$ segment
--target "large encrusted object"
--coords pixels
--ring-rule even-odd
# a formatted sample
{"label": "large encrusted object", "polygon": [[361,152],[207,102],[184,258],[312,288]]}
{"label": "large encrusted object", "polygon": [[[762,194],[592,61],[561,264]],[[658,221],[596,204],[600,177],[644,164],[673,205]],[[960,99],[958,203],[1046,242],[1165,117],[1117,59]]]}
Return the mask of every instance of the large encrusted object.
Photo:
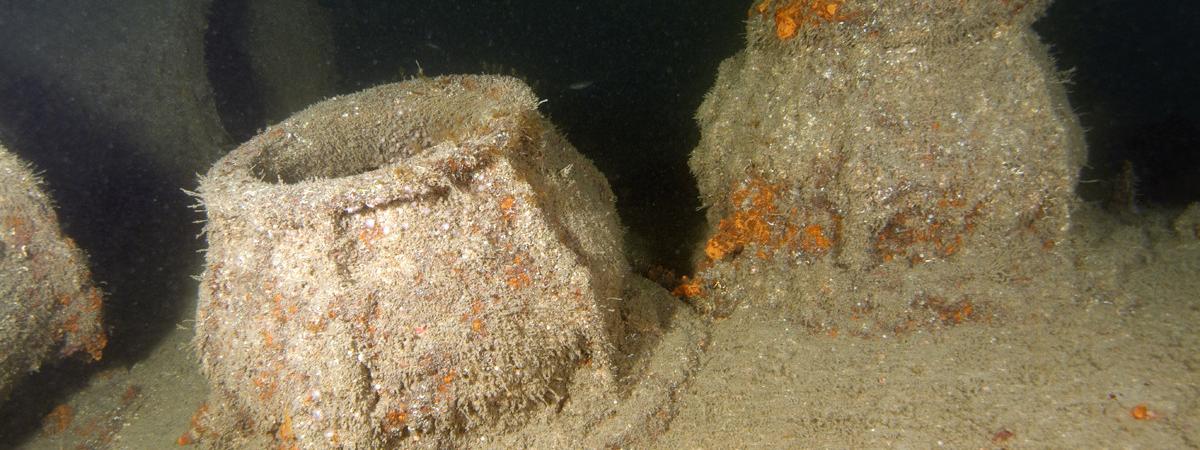
{"label": "large encrusted object", "polygon": [[42,190],[39,180],[26,165],[4,147],[0,146],[0,234],[0,349],[0,401],[6,400],[15,381],[28,372],[37,370],[42,364],[58,357],[79,353],[92,360],[99,360],[107,341],[101,322],[103,295],[93,284],[84,253],[70,239],[62,234],[50,200]]}
{"label": "large encrusted object", "polygon": [[568,385],[586,376],[605,384],[612,374],[611,337],[620,334],[616,303],[628,269],[620,251],[621,231],[612,194],[602,175],[537,113],[537,97],[518,80],[503,77],[449,76],[386,85],[319,103],[260,134],[219,161],[202,181],[199,194],[207,214],[208,264],[202,276],[195,343],[218,400],[237,408],[284,443],[367,448],[399,444],[415,436],[438,440],[480,428],[520,424],[525,410],[561,400]]}
{"label": "large encrusted object", "polygon": [[1039,292],[1068,292],[1071,278],[1064,254],[1077,174],[1084,155],[1082,135],[1046,50],[1028,28],[1047,2],[850,1],[799,3],[824,9],[809,10],[794,33],[779,33],[780,11],[787,17],[786,2],[763,2],[769,7],[747,24],[748,48],[722,64],[717,82],[697,114],[703,136],[690,161],[715,232],[706,244],[698,276],[681,292],[692,294],[701,307],[723,315],[742,302],[780,306],[813,328],[889,334],[928,324],[950,324],[994,317],[994,313],[1030,305],[1026,298]]}

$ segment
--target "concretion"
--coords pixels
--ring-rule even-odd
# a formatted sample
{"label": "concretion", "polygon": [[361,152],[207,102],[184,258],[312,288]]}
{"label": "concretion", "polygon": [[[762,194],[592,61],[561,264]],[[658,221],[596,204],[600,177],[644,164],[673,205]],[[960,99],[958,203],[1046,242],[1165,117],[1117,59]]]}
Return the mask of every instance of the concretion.
{"label": "concretion", "polygon": [[195,343],[217,403],[250,420],[257,431],[272,432],[280,445],[363,448],[454,442],[485,429],[493,435],[518,428],[536,411],[566,400],[568,387],[582,383],[613,388],[614,354],[625,325],[619,302],[628,269],[620,250],[622,230],[613,206],[614,198],[602,175],[537,113],[537,97],[519,81],[506,77],[448,76],[386,85],[316,104],[255,137],[219,161],[203,179],[199,192],[207,217],[207,267],[202,276]]}
{"label": "concretion", "polygon": [[90,360],[99,360],[108,340],[101,323],[103,295],[93,284],[84,253],[60,231],[56,214],[38,179],[26,164],[0,145],[0,210],[0,350],[0,402],[7,399],[17,379],[29,372],[35,372],[45,363],[64,356],[79,354]]}
{"label": "concretion", "polygon": [[690,160],[713,231],[698,262],[700,271],[683,289],[704,311],[723,316],[740,304],[769,305],[817,330],[878,335],[991,318],[1032,307],[1025,298],[1037,292],[1068,292],[1071,280],[1066,236],[1075,199],[1074,188],[1084,153],[1081,131],[1064,98],[1062,79],[1029,26],[1048,2],[864,1],[758,2],[751,9],[746,50],[722,63],[717,81],[697,114],[703,135]]}

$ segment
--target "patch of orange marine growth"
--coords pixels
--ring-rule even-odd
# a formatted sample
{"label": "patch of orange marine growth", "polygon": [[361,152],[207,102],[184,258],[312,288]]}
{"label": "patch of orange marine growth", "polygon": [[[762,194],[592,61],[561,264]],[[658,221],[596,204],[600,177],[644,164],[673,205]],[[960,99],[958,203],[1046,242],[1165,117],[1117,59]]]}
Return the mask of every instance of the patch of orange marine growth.
{"label": "patch of orange marine growth", "polygon": [[787,213],[781,212],[777,204],[778,193],[781,185],[768,183],[760,178],[754,177],[743,182],[729,197],[733,212],[718,223],[717,232],[706,242],[705,253],[710,261],[724,260],[740,253],[743,249],[752,244],[757,246],[756,256],[762,259],[770,258],[776,250],[792,245],[808,255],[823,255],[833,248],[834,240],[826,229],[817,223],[801,227],[797,225],[797,213],[794,209]]}
{"label": "patch of orange marine growth", "polygon": [[706,242],[705,253],[710,260],[717,261],[738,253],[746,246],[752,243],[768,247],[772,242],[772,226],[768,219],[778,214],[776,203],[778,185],[770,184],[758,178],[750,178],[743,187],[733,192],[730,197],[730,202],[735,209],[731,215],[719,222],[717,233]]}
{"label": "patch of orange marine growth", "polygon": [[1157,413],[1149,409],[1146,404],[1139,404],[1131,409],[1130,414],[1135,420],[1149,420],[1156,419],[1159,417]]}
{"label": "patch of orange marine growth", "polygon": [[103,330],[100,330],[86,337],[84,341],[84,349],[91,357],[93,361],[98,361],[102,359],[103,351],[108,342],[107,337]]}
{"label": "patch of orange marine growth", "polygon": [[694,278],[683,276],[681,279],[681,283],[672,290],[672,295],[684,298],[692,298],[702,295],[703,291],[701,284],[702,280],[698,277]]}
{"label": "patch of orange marine growth", "polygon": [[204,401],[196,410],[191,417],[189,429],[179,436],[176,441],[177,446],[185,446],[197,443],[209,430],[205,422],[208,409],[208,404]]}
{"label": "patch of orange marine growth", "polygon": [[[799,29],[805,25],[818,26],[824,23],[839,22],[849,19],[850,15],[840,13],[844,0],[792,0],[786,3],[780,2],[774,9],[775,33],[780,40],[787,40],[795,37]],[[752,8],[751,15],[756,13],[765,18],[772,9],[773,0],[763,0]]]}
{"label": "patch of orange marine growth", "polygon": [[283,421],[276,430],[275,436],[279,444],[278,448],[283,449],[292,449],[297,448],[296,444],[296,437],[292,425],[292,419],[290,413],[285,412]]}
{"label": "patch of orange marine growth", "polygon": [[914,208],[894,214],[880,231],[876,234],[874,248],[882,263],[896,260],[906,260],[911,264],[917,264],[937,258],[949,258],[961,250],[967,237],[972,233],[983,206],[982,202],[978,202],[971,208],[967,210],[967,202],[958,192],[943,193],[943,198],[938,200],[934,208]]}
{"label": "patch of orange marine growth", "polygon": [[511,224],[515,216],[514,205],[515,207],[516,201],[512,195],[507,195],[501,199],[499,206],[504,224]]}
{"label": "patch of orange marine growth", "polygon": [[384,431],[393,434],[400,434],[407,428],[408,415],[407,411],[397,410],[389,410],[386,414],[383,423],[383,427]]}
{"label": "patch of orange marine growth", "polygon": [[[777,202],[782,184],[768,182],[756,176],[736,183],[729,197],[732,212],[718,222],[716,232],[706,241],[704,249],[707,261],[701,264],[701,271],[713,263],[734,258],[753,244],[754,255],[760,259],[770,259],[778,250],[787,249],[800,252],[810,257],[823,256],[833,248],[837,237],[836,229],[831,231],[819,224],[797,225],[803,223],[795,207],[787,212],[781,211]],[[690,298],[704,295],[705,281],[699,275],[692,277],[683,276],[671,291],[677,297]]]}
{"label": "patch of orange marine growth", "polygon": [[73,408],[66,404],[60,404],[43,418],[43,432],[48,435],[52,435],[60,433],[66,430],[70,425],[75,416],[75,412]]}
{"label": "patch of orange marine growth", "polygon": [[974,306],[969,300],[962,300],[957,303],[940,308],[938,312],[939,318],[943,323],[950,324],[960,324],[972,317],[974,312]]}
{"label": "patch of orange marine growth", "polygon": [[799,244],[802,250],[808,253],[819,254],[828,251],[832,246],[832,242],[825,234],[824,229],[819,225],[813,224],[805,227],[801,236]]}

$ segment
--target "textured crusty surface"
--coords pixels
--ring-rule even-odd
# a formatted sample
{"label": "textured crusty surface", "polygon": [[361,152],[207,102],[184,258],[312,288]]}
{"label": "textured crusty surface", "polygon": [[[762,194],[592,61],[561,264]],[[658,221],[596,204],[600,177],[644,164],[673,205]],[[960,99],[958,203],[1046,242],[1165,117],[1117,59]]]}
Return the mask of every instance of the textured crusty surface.
{"label": "textured crusty surface", "polygon": [[101,322],[102,294],[92,283],[85,255],[71,239],[62,235],[50,200],[43,191],[40,182],[26,164],[0,145],[0,234],[0,350],[0,401],[7,399],[14,382],[26,373],[38,370],[42,364],[57,357],[80,353],[91,359],[98,360],[107,341]]}
{"label": "textured crusty surface", "polygon": [[[780,39],[771,13],[749,19],[747,48],[722,64],[718,80],[697,114],[703,136],[690,161],[714,230],[700,265],[698,305],[722,315],[743,300],[783,307],[815,329],[880,334],[902,332],[920,326],[989,319],[1005,311],[1026,306],[1021,298],[1033,290],[1070,286],[1065,238],[1075,200],[1073,190],[1084,153],[1082,137],[1045,48],[1027,28],[1045,2],[1032,2],[1007,16],[997,2],[908,2],[880,1],[838,1],[837,17],[812,19],[792,38]],[[908,35],[954,37],[942,39],[916,39]]]}
{"label": "textured crusty surface", "polygon": [[250,417],[259,431],[272,430],[279,442],[360,447],[446,442],[486,429],[494,436],[517,428],[535,409],[562,403],[571,385],[612,386],[617,370],[613,355],[627,322],[618,314],[627,266],[620,252],[621,232],[612,194],[602,175],[537,113],[537,97],[518,80],[503,77],[451,76],[386,85],[319,103],[257,136],[218,162],[202,181],[199,193],[208,216],[206,231],[209,244],[198,309],[196,346],[218,401]]}
{"label": "textured crusty surface", "polygon": [[[1024,30],[1045,12],[1051,0],[996,0],[974,1],[952,0],[755,0],[749,12],[751,19],[747,28],[748,48],[773,48],[788,52],[808,46],[855,45],[868,42],[889,47],[904,45],[924,45],[981,40],[1009,30]],[[797,25],[793,37],[779,40],[780,30],[789,18]]]}

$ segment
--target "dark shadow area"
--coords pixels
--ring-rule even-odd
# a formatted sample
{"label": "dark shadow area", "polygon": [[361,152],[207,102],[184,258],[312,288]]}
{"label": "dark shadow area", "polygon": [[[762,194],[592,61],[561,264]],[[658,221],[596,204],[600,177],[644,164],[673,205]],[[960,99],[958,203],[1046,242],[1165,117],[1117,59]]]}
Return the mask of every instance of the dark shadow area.
{"label": "dark shadow area", "polygon": [[1185,117],[1178,113],[1172,113],[1159,121],[1147,124],[1142,133],[1129,136],[1122,148],[1128,150],[1135,173],[1135,185],[1145,202],[1170,206],[1185,206],[1191,202],[1200,201],[1200,120]]}
{"label": "dark shadow area", "polygon": [[1088,157],[1079,191],[1084,200],[1104,202],[1119,188],[1119,179],[1125,160],[1131,164],[1137,183],[1136,202],[1149,206],[1180,207],[1200,199],[1200,147],[1196,146],[1200,124],[1200,47],[1200,3],[1189,0],[1172,0],[1148,4],[1116,0],[1057,0],[1051,6],[1046,17],[1034,25],[1038,34],[1052,46],[1051,52],[1060,70],[1073,70],[1068,87],[1070,101],[1087,131]]}
{"label": "dark shadow area", "polygon": [[166,179],[164,171],[138,155],[116,126],[107,122],[104,114],[83,110],[75,100],[79,93],[57,91],[38,79],[12,76],[15,71],[0,61],[0,97],[6,100],[0,112],[0,140],[21,158],[33,165],[44,181],[44,188],[54,201],[62,231],[87,252],[94,281],[105,292],[104,319],[109,338],[102,362],[85,365],[70,360],[42,368],[14,390],[14,397],[0,408],[0,442],[16,442],[38,430],[42,416],[86,381],[84,373],[125,366],[142,359],[182,318],[187,299],[194,298],[198,286],[190,277],[199,265],[200,225],[194,223],[197,215],[187,206],[196,202],[183,193],[175,180]]}
{"label": "dark shadow area", "polygon": [[0,408],[0,449],[17,448],[19,443],[27,442],[38,434],[44,427],[43,421],[57,405],[66,404],[74,393],[83,389],[89,384],[89,375],[99,371],[100,366],[110,366],[108,362],[89,365],[77,359],[70,359],[45,365],[36,373],[30,375],[13,384],[13,394]]}
{"label": "dark shadow area", "polygon": [[209,81],[213,88],[214,100],[223,126],[234,142],[241,143],[254,136],[261,127],[265,126],[266,119],[261,97],[256,86],[249,56],[245,53],[243,44],[248,38],[247,22],[249,11],[247,0],[218,0],[213,2],[208,15],[209,22],[205,35],[205,64]]}
{"label": "dark shadow area", "polygon": [[345,93],[423,73],[427,75],[486,72],[520,76],[547,102],[540,108],[570,141],[604,172],[618,197],[618,207],[634,248],[631,257],[637,271],[660,265],[680,273],[690,273],[690,252],[703,240],[704,222],[694,181],[686,164],[700,134],[692,117],[715,78],[718,64],[742,47],[745,7],[741,2],[633,2],[617,0],[578,2],[491,0],[475,2],[405,3],[349,0],[323,2],[333,13],[338,52],[337,63]]}

